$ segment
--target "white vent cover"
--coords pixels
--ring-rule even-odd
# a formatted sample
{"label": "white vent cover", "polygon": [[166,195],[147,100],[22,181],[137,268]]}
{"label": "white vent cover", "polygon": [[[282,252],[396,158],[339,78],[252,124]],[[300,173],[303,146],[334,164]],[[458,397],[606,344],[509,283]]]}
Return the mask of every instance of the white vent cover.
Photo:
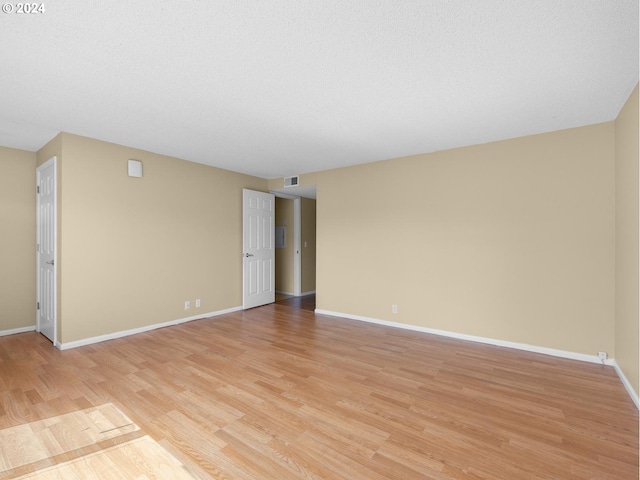
{"label": "white vent cover", "polygon": [[138,160],[135,160],[131,159],[129,160],[128,161],[128,175],[131,177],[141,178],[142,176],[142,162]]}
{"label": "white vent cover", "polygon": [[297,176],[285,177],[284,178],[284,187],[294,187],[299,185],[299,176],[295,175]]}

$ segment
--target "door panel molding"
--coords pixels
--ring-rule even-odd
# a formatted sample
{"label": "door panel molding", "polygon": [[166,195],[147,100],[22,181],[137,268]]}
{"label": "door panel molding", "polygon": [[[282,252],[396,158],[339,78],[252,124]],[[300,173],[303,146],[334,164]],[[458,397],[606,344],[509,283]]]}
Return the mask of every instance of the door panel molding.
{"label": "door panel molding", "polygon": [[275,302],[275,247],[274,243],[275,213],[275,198],[273,194],[243,189],[243,308],[246,309]]}
{"label": "door panel molding", "polygon": [[57,270],[58,266],[57,253],[57,158],[54,156],[36,169],[36,198],[37,212],[36,239],[37,293],[36,316],[36,330],[40,332],[57,346]]}

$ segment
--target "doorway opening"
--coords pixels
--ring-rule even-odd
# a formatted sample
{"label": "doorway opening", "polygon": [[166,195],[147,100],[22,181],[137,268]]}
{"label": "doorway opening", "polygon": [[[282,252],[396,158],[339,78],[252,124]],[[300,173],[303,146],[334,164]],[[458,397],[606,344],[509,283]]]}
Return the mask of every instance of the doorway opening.
{"label": "doorway opening", "polygon": [[276,299],[277,303],[301,304],[302,300],[295,301],[295,298],[310,297],[304,301],[305,306],[311,303],[315,306],[316,248],[316,208],[315,187],[310,195],[308,187],[304,187],[306,196],[296,195],[296,188],[288,188],[286,193],[279,191],[272,191],[276,197],[275,230],[276,239],[275,244],[276,267],[275,271]]}

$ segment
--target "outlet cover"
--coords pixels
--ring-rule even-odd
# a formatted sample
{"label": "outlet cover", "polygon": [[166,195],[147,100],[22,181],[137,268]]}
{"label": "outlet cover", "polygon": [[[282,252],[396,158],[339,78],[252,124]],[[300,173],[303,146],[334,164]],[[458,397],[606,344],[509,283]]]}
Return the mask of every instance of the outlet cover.
{"label": "outlet cover", "polygon": [[185,301],[185,307],[184,305],[185,310],[191,309],[190,308],[190,301]]}

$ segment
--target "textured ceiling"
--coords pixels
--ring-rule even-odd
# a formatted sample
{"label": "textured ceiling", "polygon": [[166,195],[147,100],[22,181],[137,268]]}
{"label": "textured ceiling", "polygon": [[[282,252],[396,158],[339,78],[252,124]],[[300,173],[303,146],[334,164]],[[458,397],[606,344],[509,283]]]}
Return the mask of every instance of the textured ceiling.
{"label": "textured ceiling", "polygon": [[75,0],[45,2],[44,14],[0,14],[0,145],[36,151],[61,130],[267,178],[272,178],[492,141],[613,120],[638,80],[638,0],[538,0],[534,1],[476,0],[332,0],[122,1],[90,2]]}

